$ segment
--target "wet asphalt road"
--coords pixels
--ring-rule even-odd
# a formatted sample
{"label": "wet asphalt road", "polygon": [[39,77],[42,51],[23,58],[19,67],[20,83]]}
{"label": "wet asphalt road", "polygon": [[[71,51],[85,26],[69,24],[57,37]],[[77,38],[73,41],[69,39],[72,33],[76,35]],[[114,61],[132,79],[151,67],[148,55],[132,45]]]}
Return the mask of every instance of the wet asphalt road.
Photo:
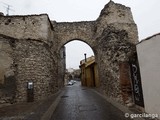
{"label": "wet asphalt road", "polygon": [[109,103],[103,98],[99,95],[89,88],[83,87],[81,87],[79,81],[72,86],[68,86],[65,88],[65,92],[61,98],[61,99],[51,118],[51,120],[130,120],[128,117],[128,119],[124,117],[124,113]]}

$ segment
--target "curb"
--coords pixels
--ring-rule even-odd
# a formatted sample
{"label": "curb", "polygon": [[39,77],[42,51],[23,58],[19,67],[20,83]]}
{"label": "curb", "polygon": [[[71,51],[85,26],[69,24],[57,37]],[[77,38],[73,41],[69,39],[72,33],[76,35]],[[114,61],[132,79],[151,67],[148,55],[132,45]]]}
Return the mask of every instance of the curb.
{"label": "curb", "polygon": [[52,116],[52,115],[56,108],[59,102],[61,97],[64,93],[63,89],[58,96],[53,102],[46,112],[45,112],[41,118],[41,120],[50,120]]}
{"label": "curb", "polygon": [[133,112],[126,107],[122,105],[121,104],[114,101],[109,98],[108,98],[105,96],[101,94],[97,91],[93,89],[92,89],[94,92],[102,97],[108,102],[112,104],[112,105],[120,110],[125,114],[123,115],[127,117],[125,118],[129,118],[133,120],[147,120],[143,118],[131,118],[130,115],[133,114],[137,114]]}

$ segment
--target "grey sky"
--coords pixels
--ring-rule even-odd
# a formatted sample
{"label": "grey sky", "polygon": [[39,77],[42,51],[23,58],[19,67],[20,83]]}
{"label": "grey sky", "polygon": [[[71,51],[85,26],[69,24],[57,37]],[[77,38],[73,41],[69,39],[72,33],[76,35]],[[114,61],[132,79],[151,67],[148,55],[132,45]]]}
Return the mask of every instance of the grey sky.
{"label": "grey sky", "polygon": [[79,41],[75,40],[75,41],[70,42],[64,46],[66,46],[66,58],[67,68],[77,68],[75,69],[79,68],[80,61],[83,59],[84,59],[84,53],[86,53],[88,58],[89,57],[92,55],[94,55],[93,51],[92,50],[86,43]]}
{"label": "grey sky", "polygon": [[[85,21],[96,20],[98,17],[105,4],[106,4],[110,1],[108,0],[4,0],[0,0],[0,11],[4,12],[6,15],[6,8],[3,6],[7,6],[1,2],[3,2],[13,6],[10,8],[15,10],[15,12],[11,11],[10,10],[10,14],[19,15],[37,14],[46,13],[48,14],[51,20],[55,20],[58,22],[62,22],[67,21],[65,22],[80,21]],[[133,15],[133,17],[138,27],[139,36],[139,40],[141,40],[156,33],[160,33],[160,17],[159,13],[160,9],[160,0],[112,0],[115,2],[123,4],[131,8]],[[75,53],[75,50],[77,47],[71,49],[71,54],[72,52],[71,57],[69,55],[70,53],[67,53],[70,59],[67,61],[72,61],[71,63],[73,63],[74,58],[75,60],[78,60],[77,64],[80,61],[72,54],[78,54],[78,52]],[[72,43],[71,47],[72,46],[77,46],[71,42],[66,45],[68,46]],[[84,47],[83,49],[89,50],[88,48]],[[77,50],[81,51],[83,50],[78,48]],[[70,65],[67,67],[72,67],[72,65]],[[80,43],[79,46],[81,46]]]}

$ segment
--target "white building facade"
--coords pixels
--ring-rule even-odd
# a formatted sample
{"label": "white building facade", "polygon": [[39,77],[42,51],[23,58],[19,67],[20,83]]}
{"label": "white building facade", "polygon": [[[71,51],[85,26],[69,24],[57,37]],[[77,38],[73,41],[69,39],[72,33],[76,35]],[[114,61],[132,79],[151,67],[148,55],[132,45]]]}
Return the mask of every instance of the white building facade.
{"label": "white building facade", "polygon": [[145,112],[153,114],[159,114],[160,116],[160,33],[158,34],[156,34],[141,41],[136,47],[137,47],[137,51],[139,63],[141,76],[143,93],[145,109]]}

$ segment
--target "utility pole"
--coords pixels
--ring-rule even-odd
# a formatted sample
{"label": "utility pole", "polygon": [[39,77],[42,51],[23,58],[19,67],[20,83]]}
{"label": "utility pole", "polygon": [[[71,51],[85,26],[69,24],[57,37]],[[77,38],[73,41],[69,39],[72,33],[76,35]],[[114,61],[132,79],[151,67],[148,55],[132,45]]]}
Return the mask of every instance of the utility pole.
{"label": "utility pole", "polygon": [[6,13],[7,17],[9,15],[10,7],[12,6],[8,5],[7,5],[6,9],[7,15]]}
{"label": "utility pole", "polygon": [[6,16],[9,16],[10,11],[14,11],[15,10],[11,9],[12,6],[6,3],[2,2],[5,6],[4,6],[6,9]]}

